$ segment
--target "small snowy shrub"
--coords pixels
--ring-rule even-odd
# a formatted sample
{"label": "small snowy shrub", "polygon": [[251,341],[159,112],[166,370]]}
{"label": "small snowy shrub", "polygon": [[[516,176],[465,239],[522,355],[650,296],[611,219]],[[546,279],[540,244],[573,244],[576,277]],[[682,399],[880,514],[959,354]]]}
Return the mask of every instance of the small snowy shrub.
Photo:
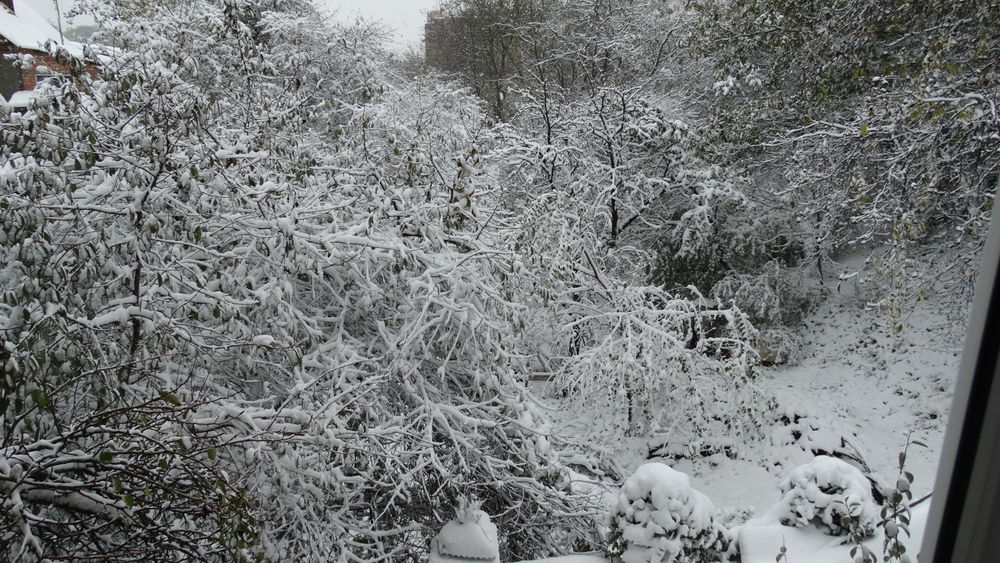
{"label": "small snowy shrub", "polygon": [[901,562],[910,560],[906,554],[907,549],[901,538],[901,533],[910,538],[910,532],[912,491],[911,486],[914,479],[913,474],[905,470],[905,466],[908,450],[911,444],[927,447],[921,441],[911,440],[908,435],[906,445],[903,451],[899,453],[898,477],[894,487],[888,487],[884,490],[885,494],[885,501],[881,509],[879,526],[883,528],[883,561],[889,561],[896,560]]}
{"label": "small snowy shrub", "polygon": [[770,261],[760,271],[751,274],[743,273],[731,273],[716,283],[709,292],[710,296],[725,304],[734,304],[744,312],[755,326],[762,327],[790,326],[800,321],[802,315],[810,309],[815,299],[804,282],[800,273],[783,266],[777,261]]}
{"label": "small snowy shrub", "polygon": [[755,346],[762,364],[767,365],[781,365],[788,364],[793,365],[797,363],[799,358],[802,342],[796,335],[784,328],[767,328],[759,331]]}
{"label": "small snowy shrub", "polygon": [[708,498],[691,487],[688,476],[660,463],[653,462],[642,465],[623,485],[610,514],[610,530],[607,540],[606,552],[610,556],[619,556],[624,563],[714,562],[720,560],[729,548],[731,540],[728,531],[713,519],[714,507]]}
{"label": "small snowy shrub", "polygon": [[870,483],[860,470],[846,462],[829,456],[818,456],[811,462],[793,469],[787,478],[781,483],[780,488],[783,496],[779,502],[782,511],[780,516],[782,524],[798,527],[802,527],[815,523],[831,535],[860,534],[867,536],[873,533],[876,523],[876,507],[870,489]]}
{"label": "small snowy shrub", "polygon": [[570,330],[578,329],[594,336],[577,354],[563,363],[553,379],[553,384],[581,407],[612,415],[627,433],[638,434],[660,430],[683,434],[694,440],[713,434],[710,430],[720,421],[726,425],[726,433],[740,436],[757,434],[764,416],[753,379],[757,358],[750,344],[756,332],[738,309],[707,310],[693,300],[675,296],[654,287],[632,287],[607,292],[608,301],[599,309],[565,325]]}

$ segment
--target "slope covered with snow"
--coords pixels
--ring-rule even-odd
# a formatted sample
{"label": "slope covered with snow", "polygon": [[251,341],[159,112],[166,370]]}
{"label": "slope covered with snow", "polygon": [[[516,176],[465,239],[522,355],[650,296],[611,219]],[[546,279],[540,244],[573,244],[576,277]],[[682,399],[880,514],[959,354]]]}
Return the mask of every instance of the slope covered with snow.
{"label": "slope covered with snow", "polygon": [[[795,480],[792,470],[821,456],[832,455],[856,468],[847,481],[854,490],[875,483],[873,491],[897,481],[899,454],[910,440],[905,469],[915,475],[913,499],[923,498],[932,489],[962,343],[954,334],[954,325],[933,302],[925,303],[905,319],[903,331],[895,333],[889,316],[868,306],[865,297],[854,285],[843,284],[806,318],[800,328],[803,343],[797,365],[760,367],[758,383],[764,396],[774,400],[771,426],[763,428],[763,439],[754,443],[735,443],[727,436],[718,437],[716,449],[707,441],[705,456],[688,459],[668,453],[676,450],[660,447],[670,436],[621,436],[611,425],[602,425],[600,413],[567,412],[556,407],[550,412],[559,422],[559,428],[580,445],[596,444],[605,461],[604,481],[613,491],[615,476],[627,477],[650,456],[689,474],[696,488],[704,492],[731,526],[750,520],[739,536],[739,545],[746,550],[743,561],[773,561],[783,540],[788,545],[790,561],[842,560],[848,550],[816,526],[800,529],[782,525],[772,513],[781,511],[782,481]],[[914,538],[902,542],[916,549],[928,501],[914,515]],[[881,554],[881,529],[866,545]],[[558,406],[559,398],[550,395],[548,399]],[[667,458],[649,455],[668,452]],[[869,523],[876,516],[866,512]]]}

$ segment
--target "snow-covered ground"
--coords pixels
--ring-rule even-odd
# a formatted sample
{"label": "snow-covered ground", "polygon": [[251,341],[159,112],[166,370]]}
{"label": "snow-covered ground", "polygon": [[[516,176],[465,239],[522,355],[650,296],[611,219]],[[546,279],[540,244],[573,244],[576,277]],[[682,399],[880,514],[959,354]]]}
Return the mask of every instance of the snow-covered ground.
{"label": "snow-covered ground", "polygon": [[[781,546],[785,548],[786,561],[793,562],[824,563],[848,563],[854,560],[850,555],[851,546],[841,537],[832,537],[825,534],[817,528],[793,528],[772,524],[767,525],[747,525],[741,529],[739,538],[741,563],[773,563],[780,552]],[[912,510],[911,536],[903,542],[912,549],[908,550],[915,553],[922,540],[929,507],[929,503],[922,503]],[[610,559],[605,558],[598,554],[576,554],[542,559],[521,563],[611,563]],[[863,543],[875,554],[880,554],[884,538],[880,529]]]}
{"label": "snow-covered ground", "polygon": [[[933,483],[962,343],[947,344],[938,327],[944,320],[930,307],[918,310],[907,319],[904,330],[896,336],[886,315],[865,309],[856,299],[835,297],[806,319],[803,354],[798,365],[761,368],[760,384],[765,393],[777,397],[779,409],[802,417],[798,426],[811,448],[858,453],[876,475],[892,483],[898,471],[898,454],[905,446],[907,437],[926,446],[910,445],[905,468],[915,475],[914,490],[916,498],[930,491]],[[717,505],[762,510],[779,498],[777,484],[788,470],[810,460],[813,453],[792,445],[764,445],[764,457],[775,464],[766,469],[740,460],[718,459],[718,467],[686,466]]]}
{"label": "snow-covered ground", "polygon": [[[921,498],[932,489],[962,344],[961,339],[941,328],[949,324],[933,304],[921,307],[905,319],[904,329],[897,335],[887,314],[865,308],[865,300],[846,284],[805,318],[801,332],[803,344],[797,365],[760,367],[758,383],[764,395],[776,398],[778,420],[763,443],[747,444],[736,460],[719,453],[695,461],[659,459],[690,476],[693,487],[708,497],[732,527],[755,517],[740,538],[743,562],[773,561],[783,541],[788,549],[788,561],[850,561],[849,547],[815,528],[798,530],[758,519],[781,498],[780,483],[793,468],[812,461],[818,452],[854,455],[868,464],[872,477],[883,484],[896,483],[899,455],[910,438],[905,470],[914,474],[913,499]],[[574,412],[556,407],[551,413],[561,431],[580,444],[599,444],[609,465],[626,477],[647,459],[657,440],[650,437],[621,437],[598,423],[594,413]],[[904,541],[911,553],[916,552],[929,501],[914,509],[914,537]],[[592,563],[603,559],[576,556],[546,560],[564,563]],[[877,534],[866,544],[881,556],[882,536]],[[559,399],[538,386],[543,397],[557,405]]]}

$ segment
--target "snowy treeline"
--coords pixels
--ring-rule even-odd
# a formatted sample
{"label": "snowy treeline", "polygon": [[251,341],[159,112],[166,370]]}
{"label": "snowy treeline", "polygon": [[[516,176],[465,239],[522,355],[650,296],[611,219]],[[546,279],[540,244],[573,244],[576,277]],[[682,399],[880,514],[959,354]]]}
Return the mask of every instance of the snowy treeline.
{"label": "snowy treeline", "polygon": [[[995,66],[985,68],[979,91],[950,86],[918,102],[885,85],[857,92],[844,107],[798,106],[793,130],[753,111],[735,127],[727,118],[770,100],[764,85],[780,84],[785,67],[764,68],[768,47],[710,35],[754,10],[792,9],[780,2],[727,2],[680,14],[655,1],[511,2],[512,17],[478,18],[497,40],[469,59],[496,71],[451,75],[414,71],[382,50],[378,27],[327,22],[307,0],[219,0],[159,3],[98,1],[103,27],[86,56],[102,61],[97,79],[82,74],[82,62],[53,46],[77,70],[73,81],[49,85],[26,112],[0,104],[0,340],[0,468],[2,557],[29,561],[50,558],[401,561],[425,559],[431,538],[464,497],[475,497],[498,526],[502,560],[546,555],[576,545],[596,546],[599,506],[572,486],[562,447],[525,383],[543,375],[581,406],[612,414],[624,433],[660,432],[697,449],[703,437],[727,434],[752,443],[769,417],[753,382],[756,363],[791,358],[796,339],[789,327],[815,297],[801,280],[833,253],[885,243],[894,277],[909,271],[913,253],[958,245],[947,263],[926,263],[926,275],[972,274],[997,166],[995,139]],[[861,178],[846,203],[818,181],[824,155],[852,163],[846,178]],[[922,110],[920,133],[855,112],[891,101]],[[872,142],[905,165],[916,150],[921,190],[862,147]],[[713,69],[736,65],[753,48],[745,72],[713,90]],[[913,287],[909,276],[884,295],[899,309]],[[703,53],[690,44],[695,30],[726,48]],[[451,10],[499,9],[505,3],[451,2]],[[975,46],[996,59],[996,37],[987,33]],[[972,78],[942,63],[936,72]],[[777,43],[800,66],[794,46]],[[944,288],[958,294],[964,277]]]}
{"label": "snowy treeline", "polygon": [[[719,81],[705,130],[718,158],[736,164],[769,189],[760,195],[765,204],[798,221],[804,232],[804,253],[820,268],[848,252],[870,254],[867,268],[884,288],[875,299],[899,322],[911,306],[935,291],[952,299],[958,319],[970,298],[998,181],[998,67],[1000,6],[995,2],[828,0],[810,4],[763,0],[698,0],[692,17],[697,37],[696,51],[714,62]],[[843,272],[825,271],[826,281]]]}

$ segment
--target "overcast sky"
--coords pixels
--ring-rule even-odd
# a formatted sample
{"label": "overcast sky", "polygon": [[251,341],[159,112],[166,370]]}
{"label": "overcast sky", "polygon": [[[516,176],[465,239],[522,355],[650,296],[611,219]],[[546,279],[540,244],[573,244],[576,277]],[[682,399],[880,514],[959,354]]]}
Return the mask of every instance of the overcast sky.
{"label": "overcast sky", "polygon": [[421,44],[423,27],[426,12],[432,9],[438,4],[438,0],[323,0],[331,10],[337,10],[338,18],[349,18],[356,14],[360,14],[368,18],[381,20],[397,32],[396,42],[403,46],[412,45],[419,50]]}
{"label": "overcast sky", "polygon": [[[340,19],[350,19],[359,14],[370,19],[381,20],[396,32],[395,42],[402,48],[412,45],[416,49],[421,49],[422,34],[427,12],[437,6],[440,0],[318,0],[321,5],[325,4]],[[52,22],[55,26],[55,13],[53,0],[16,0],[16,2],[31,5],[45,17],[51,16]],[[60,7],[66,12],[77,0],[59,0]],[[73,21],[75,25],[91,23],[88,17],[86,21]]]}

